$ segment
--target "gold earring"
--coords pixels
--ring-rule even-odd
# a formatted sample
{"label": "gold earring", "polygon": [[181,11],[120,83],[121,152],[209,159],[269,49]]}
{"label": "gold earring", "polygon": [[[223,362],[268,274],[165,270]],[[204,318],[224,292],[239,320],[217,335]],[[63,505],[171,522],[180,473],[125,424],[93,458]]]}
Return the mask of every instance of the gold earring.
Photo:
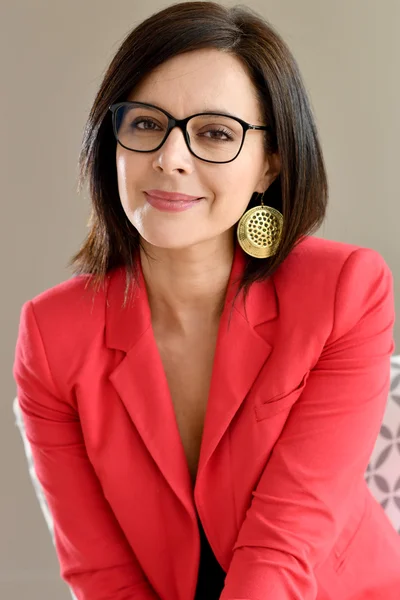
{"label": "gold earring", "polygon": [[237,229],[237,239],[242,249],[251,256],[257,258],[265,258],[275,255],[282,236],[283,220],[283,215],[277,210],[272,207],[264,206],[263,202],[264,192],[261,199],[261,205],[252,208],[245,212],[239,221]]}

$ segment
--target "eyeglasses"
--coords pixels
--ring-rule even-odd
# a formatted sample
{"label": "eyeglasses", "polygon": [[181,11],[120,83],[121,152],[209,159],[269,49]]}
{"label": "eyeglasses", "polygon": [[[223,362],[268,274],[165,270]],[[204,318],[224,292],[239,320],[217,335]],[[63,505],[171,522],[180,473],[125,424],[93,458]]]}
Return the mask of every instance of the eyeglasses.
{"label": "eyeglasses", "polygon": [[182,119],[176,119],[166,111],[154,105],[140,102],[127,101],[113,104],[108,108],[112,112],[113,130],[117,142],[126,149],[137,152],[154,152],[161,147],[174,127],[179,127],[183,134],[189,151],[196,157],[204,161],[214,163],[227,163],[233,161],[239,154],[243,146],[245,136],[248,130],[271,130],[270,126],[262,126],[252,125],[237,117],[215,112],[203,113],[198,113]]}

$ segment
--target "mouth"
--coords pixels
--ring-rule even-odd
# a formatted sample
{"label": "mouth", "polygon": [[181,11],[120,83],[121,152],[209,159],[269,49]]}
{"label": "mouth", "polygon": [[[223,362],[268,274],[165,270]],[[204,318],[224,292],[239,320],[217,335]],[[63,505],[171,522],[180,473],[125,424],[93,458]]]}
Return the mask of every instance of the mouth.
{"label": "mouth", "polygon": [[156,189],[152,189],[150,190],[146,190],[144,193],[148,196],[162,200],[172,202],[193,202],[202,198],[195,196],[193,196],[176,192],[168,192]]}
{"label": "mouth", "polygon": [[147,203],[159,211],[174,213],[185,211],[194,207],[202,202],[203,198],[197,198],[189,195],[190,200],[183,200],[179,198],[185,197],[188,198],[188,195],[167,193],[167,199],[154,195],[148,193],[150,192],[144,192]]}

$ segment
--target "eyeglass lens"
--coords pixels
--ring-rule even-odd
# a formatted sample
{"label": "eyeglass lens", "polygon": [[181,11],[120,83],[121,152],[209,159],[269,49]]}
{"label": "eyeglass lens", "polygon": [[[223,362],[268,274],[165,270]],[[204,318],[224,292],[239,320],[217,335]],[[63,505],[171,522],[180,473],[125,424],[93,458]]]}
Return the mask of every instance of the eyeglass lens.
{"label": "eyeglass lens", "polygon": [[[190,147],[198,157],[209,161],[222,162],[232,160],[237,154],[241,146],[243,135],[243,129],[240,123],[230,117],[208,114],[202,114],[189,120],[187,127]],[[168,118],[164,113],[152,107],[123,105],[116,110],[115,120],[118,140],[124,146],[130,149],[140,151],[150,151],[156,149],[163,141],[166,135],[168,123]]]}

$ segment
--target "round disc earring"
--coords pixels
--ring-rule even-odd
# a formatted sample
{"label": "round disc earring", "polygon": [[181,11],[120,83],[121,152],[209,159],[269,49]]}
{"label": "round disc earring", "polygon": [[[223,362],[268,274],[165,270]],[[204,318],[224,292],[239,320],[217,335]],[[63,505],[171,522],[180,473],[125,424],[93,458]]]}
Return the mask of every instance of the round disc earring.
{"label": "round disc earring", "polygon": [[263,201],[264,192],[262,196],[260,205],[252,208],[245,212],[239,221],[237,229],[237,238],[240,245],[245,252],[251,256],[257,258],[266,258],[272,256],[276,253],[281,238],[283,225],[283,216],[278,210],[268,206],[264,206]]}

